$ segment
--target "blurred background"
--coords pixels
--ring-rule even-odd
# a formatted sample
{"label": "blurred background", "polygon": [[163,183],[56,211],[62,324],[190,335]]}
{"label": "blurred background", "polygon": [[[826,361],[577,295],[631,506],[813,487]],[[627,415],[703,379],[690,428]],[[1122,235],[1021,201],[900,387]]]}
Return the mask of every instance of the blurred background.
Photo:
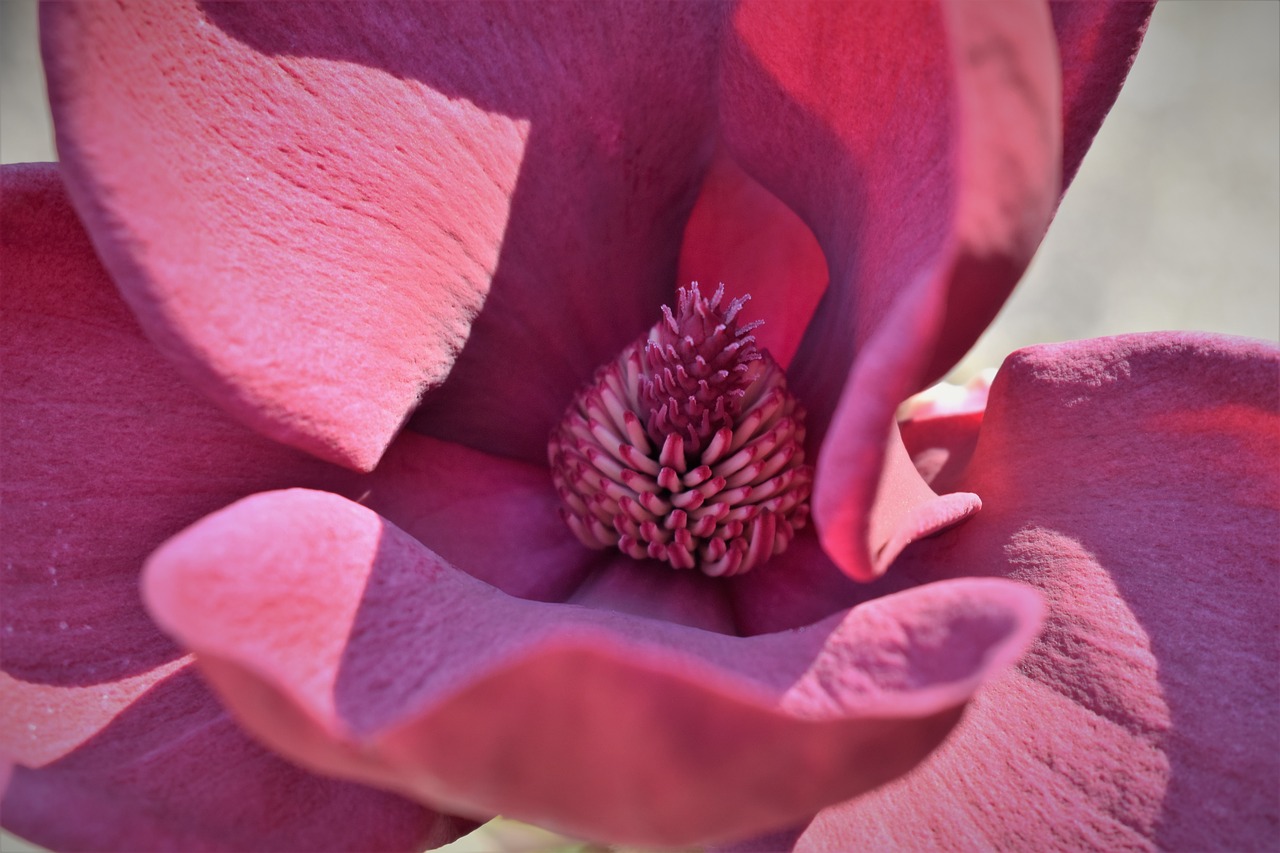
{"label": "blurred background", "polygon": [[[1000,362],[1010,351],[1029,344],[1160,329],[1208,330],[1280,341],[1280,3],[1261,0],[1167,0],[1157,7],[1146,41],[1125,88],[1087,158],[1027,276],[992,327],[951,375],[959,381]],[[35,0],[0,0],[0,162],[55,160],[38,49]],[[495,829],[469,849],[533,850],[556,846],[547,835]],[[0,850],[33,850],[11,836],[3,836]]]}

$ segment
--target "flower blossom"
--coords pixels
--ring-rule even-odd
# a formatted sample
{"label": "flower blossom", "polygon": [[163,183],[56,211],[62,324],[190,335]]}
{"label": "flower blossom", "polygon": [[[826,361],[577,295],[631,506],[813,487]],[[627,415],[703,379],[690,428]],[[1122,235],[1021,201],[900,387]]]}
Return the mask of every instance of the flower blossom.
{"label": "flower blossom", "polygon": [[[1277,829],[1275,552],[1278,354],[1262,343],[1173,332],[1037,347],[1010,356],[980,407],[893,420],[898,403],[945,372],[989,322],[1023,270],[1123,79],[1151,11],[1147,5],[827,4],[229,4],[174,1],[48,5],[41,28],[61,163],[3,170],[5,534],[1,756],[11,766],[0,809],[5,827],[50,848],[404,850],[444,843],[498,813],[606,843],[806,848],[1262,848]],[[562,501],[547,454],[593,435],[589,389],[694,281],[724,283],[771,361],[757,373],[795,397],[794,477],[812,518],[785,516],[721,578],[723,552],[663,549],[671,507],[652,508],[644,554]],[[699,454],[750,413],[725,403],[724,419],[689,435]],[[632,444],[663,475],[666,428]]]}

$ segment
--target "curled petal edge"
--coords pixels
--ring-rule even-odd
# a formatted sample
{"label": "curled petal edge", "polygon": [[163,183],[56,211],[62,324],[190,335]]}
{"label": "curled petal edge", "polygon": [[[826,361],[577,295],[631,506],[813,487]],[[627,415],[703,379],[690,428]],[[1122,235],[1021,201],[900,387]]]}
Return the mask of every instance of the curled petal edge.
{"label": "curled petal edge", "polygon": [[144,578],[145,598],[159,624],[191,650],[214,688],[253,733],[286,756],[311,769],[387,788],[440,808],[471,815],[504,814],[581,837],[633,844],[681,845],[738,839],[803,820],[822,807],[865,792],[911,769],[945,738],[979,684],[1015,661],[1037,633],[1044,608],[1037,594],[1018,584],[986,579],[949,582],[879,600],[794,632],[742,639],[601,610],[517,600],[464,575],[374,513],[332,494],[295,490],[254,496],[206,519],[166,543],[149,561]]}

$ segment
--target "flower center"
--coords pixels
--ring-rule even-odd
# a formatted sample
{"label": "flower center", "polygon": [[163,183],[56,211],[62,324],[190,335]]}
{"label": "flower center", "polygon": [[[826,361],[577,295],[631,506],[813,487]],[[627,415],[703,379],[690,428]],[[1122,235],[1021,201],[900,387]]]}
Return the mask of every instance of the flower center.
{"label": "flower center", "polygon": [[722,308],[723,284],[709,300],[701,295],[696,282],[680,291],[676,312],[663,305],[663,320],[597,371],[591,382],[576,395],[559,426],[551,434],[548,451],[553,480],[562,501],[561,515],[578,538],[591,548],[615,547],[635,559],[656,558],[679,570],[696,568],[713,578],[743,573],[784,550],[808,518],[813,469],[803,464],[804,412],[786,386],[784,372],[749,332],[761,323],[738,326],[735,319],[747,298],[734,299]]}

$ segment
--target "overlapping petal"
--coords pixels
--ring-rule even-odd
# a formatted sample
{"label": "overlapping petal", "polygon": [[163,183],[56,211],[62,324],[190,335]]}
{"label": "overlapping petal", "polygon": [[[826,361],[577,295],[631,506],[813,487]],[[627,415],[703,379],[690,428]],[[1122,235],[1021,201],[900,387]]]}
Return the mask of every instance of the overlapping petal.
{"label": "overlapping petal", "polygon": [[558,515],[560,502],[545,468],[475,450],[459,445],[407,432],[398,439],[376,471],[361,483],[357,499],[393,522],[457,567],[513,596],[544,601],[562,601],[574,593],[602,559],[600,553],[584,549]]}
{"label": "overlapping petal", "polygon": [[7,166],[3,172],[3,351],[5,374],[3,407],[5,539],[4,669],[22,680],[69,685],[99,683],[142,672],[181,655],[153,626],[136,593],[136,578],[143,560],[156,544],[199,517],[253,491],[290,484],[339,489],[347,477],[340,470],[266,440],[230,421],[190,388],[153,349],[111,285],[63,193],[56,165]]}
{"label": "overlapping petal", "polygon": [[[46,14],[45,37],[54,107],[75,196],[106,260],[152,336],[206,391],[264,433],[353,467],[371,468],[423,390],[443,384],[419,410],[414,424],[435,435],[532,461],[574,386],[640,328],[669,288],[679,233],[719,132],[745,188],[763,183],[813,228],[834,282],[792,368],[819,440],[840,407],[839,428],[821,456],[814,502],[828,551],[851,574],[868,579],[894,532],[920,525],[903,512],[956,516],[949,507],[915,508],[933,499],[922,484],[902,484],[914,501],[874,501],[888,412],[905,393],[952,362],[995,313],[1042,234],[1057,196],[1063,133],[1078,158],[1122,81],[1150,9],[1088,15],[1027,5],[1009,13],[974,4],[806,5],[753,2],[736,6],[556,8],[553,15],[519,4],[495,7],[424,7],[173,4],[55,7]],[[820,265],[801,228],[789,224],[806,270],[800,281],[821,282]],[[743,232],[736,219],[726,227],[690,228],[693,244]],[[811,50],[839,33],[838,56]],[[738,218],[749,225],[761,205],[748,204]],[[1053,63],[1055,31],[1065,66]],[[695,244],[685,258],[707,257]]]}
{"label": "overlapping petal", "polygon": [[[1171,625],[1156,584],[1136,573],[1141,594],[1124,595],[1112,553],[1076,547],[1095,531],[1113,545],[1130,503],[1074,514],[1065,500],[1036,502],[1054,462],[1082,450],[1056,425],[1031,474],[994,459],[1023,450],[1003,419],[973,451],[971,429],[926,438],[955,453],[923,479],[895,431],[885,435],[898,400],[940,372],[973,340],[1015,282],[1125,74],[1151,7],[1034,8],[968,4],[58,4],[45,11],[45,49],[58,129],[73,197],[97,247],[149,336],[205,394],[264,434],[348,467],[371,469],[424,391],[415,426],[358,487],[332,468],[278,451],[177,390],[157,394],[163,362],[141,361],[142,344],[93,262],[93,309],[112,318],[106,343],[67,369],[40,364],[75,336],[37,292],[28,313],[55,343],[21,360],[32,389],[49,380],[64,404],[24,422],[23,443],[39,445],[38,433],[71,411],[79,452],[110,452],[72,475],[104,477],[155,527],[119,522],[92,489],[83,551],[104,550],[113,560],[101,576],[75,574],[80,605],[139,651],[61,641],[58,614],[24,611],[29,639],[26,697],[79,689],[110,670],[133,678],[122,711],[58,733],[73,751],[41,771],[17,770],[25,810],[38,792],[73,791],[115,779],[99,758],[136,736],[136,719],[201,704],[176,650],[145,623],[133,590],[136,563],[164,534],[256,488],[307,485],[346,491],[270,493],[233,506],[171,540],[148,571],[149,603],[266,744],[304,765],[481,817],[500,811],[598,839],[673,844],[739,837],[796,821],[914,766],[943,737],[980,681],[1014,658],[1034,624],[1037,599],[998,581],[932,584],[928,589],[871,600],[947,573],[1008,574],[1039,585],[1058,609],[1036,657],[1002,681],[942,759],[878,794],[825,814],[804,843],[844,846],[917,811],[915,796],[937,795],[920,825],[885,838],[944,839],[924,830],[959,826],[956,839],[1008,844],[1043,839],[1041,810],[989,820],[983,801],[967,783],[948,792],[940,774],[987,766],[996,777],[1006,756],[1081,828],[1081,842],[1202,841],[1180,817],[1152,820],[1164,760],[1172,775],[1166,799],[1178,808],[1207,795],[1215,803],[1221,774],[1203,769],[1254,734],[1241,717],[1212,733],[1207,712],[1191,712],[1188,737],[1163,714],[1153,677],[1180,679],[1172,718],[1205,698],[1176,645],[1141,647],[1133,621],[1096,619],[1124,602]],[[734,270],[731,247],[780,234],[806,306],[824,292],[816,319],[805,329],[807,306],[778,325],[794,383],[812,412],[811,439],[822,444],[816,510],[829,557],[857,578],[902,569],[865,587],[836,571],[813,537],[744,579],[683,578],[661,590],[634,566],[581,551],[554,518],[554,498],[541,468],[545,437],[577,384],[650,323],[681,269]],[[1074,349],[1035,364],[1028,405],[1096,416],[1097,364],[1159,364],[1179,374],[1228,350],[1213,342],[1130,343],[1102,353]],[[301,823],[219,836],[216,789],[166,803],[193,809],[194,836],[148,828],[144,846],[298,844]],[[393,815],[390,845],[431,824],[443,839],[457,826],[357,786],[336,817],[359,829],[382,807]],[[15,588],[40,593],[39,543],[65,541],[35,509],[38,472],[58,466],[45,445],[21,479],[24,516],[35,524]],[[121,412],[163,399],[155,431],[183,435],[154,459],[120,455]],[[1034,707],[1089,714],[1078,730],[1097,737],[1106,756],[1140,755],[1133,767],[1105,764],[1106,779],[1086,779],[1088,749],[1077,732],[1039,736]],[[1229,670],[1232,688],[1259,674],[1256,640],[1215,610],[1205,624],[1248,649]],[[256,754],[244,779],[291,779],[321,800],[342,789]],[[88,360],[102,349],[104,373],[142,377],[143,393],[102,404]],[[107,416],[95,420],[71,399],[67,376],[95,393]],[[1182,524],[1189,516],[1145,484],[1128,489]],[[960,537],[909,545],[988,506]],[[172,470],[202,487],[162,507]],[[137,804],[163,793],[146,778],[155,765],[138,763]],[[751,282],[762,306],[783,302],[783,285]],[[1255,536],[1250,514],[1209,524]],[[1000,752],[1000,726],[1021,727],[1013,752]],[[1155,565],[1143,548],[1120,549],[1120,562]],[[75,662],[68,689],[50,660]],[[1148,419],[1134,435],[1177,431]],[[1056,776],[1036,766],[1046,755],[1068,770]],[[1249,783],[1276,770],[1250,763]]]}
{"label": "overlapping petal", "polygon": [[[321,778],[298,768],[256,743],[230,718],[188,664],[167,674],[122,710],[87,743],[60,759],[39,768],[17,766],[0,803],[8,829],[56,850],[151,851],[307,850],[332,851],[419,850],[453,840],[472,826],[465,821],[437,815],[412,803],[360,785]],[[63,709],[66,703],[50,697],[51,704]]]}
{"label": "overlapping petal", "polygon": [[801,841],[801,849],[847,850],[850,844],[955,850],[992,847],[1264,849],[1273,844],[1280,817],[1274,794],[1280,784],[1280,737],[1275,726],[1280,577],[1275,535],[1280,486],[1274,451],[1280,444],[1280,354],[1273,345],[1211,336],[1156,334],[1033,348],[1011,356],[996,378],[976,450],[960,485],[981,492],[986,508],[959,533],[916,545],[894,568],[921,583],[959,575],[993,573],[1035,585],[1045,594],[1051,609],[1045,632],[1014,671],[983,691],[954,737],[923,768],[882,790],[820,816]]}
{"label": "overlapping petal", "polygon": [[[4,449],[2,574],[0,755],[19,764],[3,808],[5,824],[41,844],[124,849],[249,846],[256,832],[281,847],[307,847],[316,828],[331,825],[300,820],[310,797],[349,797],[352,788],[304,778],[275,759],[234,760],[217,745],[237,743],[225,718],[208,751],[197,754],[201,776],[225,786],[254,785],[262,772],[283,785],[271,801],[282,817],[276,827],[224,798],[164,791],[181,774],[170,759],[146,758],[166,738],[204,737],[197,722],[160,726],[167,712],[214,701],[204,693],[160,686],[178,679],[184,653],[157,629],[143,608],[136,583],[145,556],[167,537],[207,513],[256,490],[293,483],[338,488],[348,485],[348,473],[245,430],[192,390],[148,343],[102,269],[63,192],[55,165],[6,166],[0,173],[1,352],[5,366],[0,428]],[[407,816],[403,802],[392,796],[365,791],[336,820],[376,822],[379,810]],[[388,833],[404,844],[417,843],[431,817],[389,817]],[[138,726],[121,728],[124,717],[156,727],[151,745],[130,743]],[[157,705],[149,696],[173,689],[187,698]],[[83,806],[84,820],[67,820],[59,802]],[[338,846],[361,847],[354,834],[338,834]]]}
{"label": "overlapping petal", "polygon": [[787,205],[744,172],[722,148],[714,158],[684,232],[677,277],[678,282],[723,283],[728,297],[751,296],[745,316],[767,320],[752,332],[757,341],[784,369],[790,364],[829,280],[826,258],[811,230]]}
{"label": "overlapping petal", "polygon": [[538,461],[543,440],[579,381],[647,326],[671,287],[681,233],[711,151],[713,50],[724,13],[717,4],[628,4],[223,4],[188,1],[115,4],[49,4],[43,15],[43,40],[60,151],[76,202],[111,273],[154,340],[200,388],[259,432],[361,470],[371,468],[425,390],[452,381],[429,401],[420,426],[434,434]]}
{"label": "overlapping petal", "polygon": [[684,844],[735,838],[802,819],[825,803],[862,793],[909,769],[952,727],[963,704],[982,681],[1015,659],[1039,628],[1040,600],[1021,586],[985,580],[952,582],[878,600],[797,631],[742,639],[610,611],[517,600],[472,579],[373,512],[332,494],[295,490],[254,496],[213,515],[166,543],[149,561],[145,581],[147,600],[159,623],[192,650],[223,697],[258,736],[304,766],[385,786],[467,814],[502,813],[575,834],[625,843]]}
{"label": "overlapping petal", "polygon": [[1050,7],[1062,70],[1063,143],[1062,150],[1062,183],[1064,191],[1073,179],[1104,118],[1111,108],[1135,58],[1154,7],[1155,0],[1102,0],[1098,2],[1080,3],[1073,0],[1051,0]]}
{"label": "overlapping petal", "polygon": [[[743,47],[733,72],[745,80],[760,78],[762,65],[777,82],[771,89],[741,84],[752,97],[731,101],[746,117],[760,114],[760,103],[784,95],[808,107],[827,142],[802,170],[788,170],[771,149],[785,142],[792,122],[735,125],[727,138],[741,163],[810,221],[827,255],[832,282],[792,366],[790,378],[809,406],[819,436],[830,423],[819,459],[813,510],[825,548],[845,571],[864,580],[876,575],[875,556],[900,525],[902,516],[933,496],[905,465],[903,483],[880,482],[880,493],[915,494],[913,500],[874,500],[886,452],[885,425],[899,402],[984,327],[1023,269],[1045,228],[1058,192],[1059,101],[1049,16],[1032,5],[998,9],[980,4],[885,6],[815,5],[813,12],[790,19],[788,38],[774,38],[771,21],[748,6],[735,22]],[[788,45],[839,24],[862,35],[863,49],[850,51],[818,74]]]}

